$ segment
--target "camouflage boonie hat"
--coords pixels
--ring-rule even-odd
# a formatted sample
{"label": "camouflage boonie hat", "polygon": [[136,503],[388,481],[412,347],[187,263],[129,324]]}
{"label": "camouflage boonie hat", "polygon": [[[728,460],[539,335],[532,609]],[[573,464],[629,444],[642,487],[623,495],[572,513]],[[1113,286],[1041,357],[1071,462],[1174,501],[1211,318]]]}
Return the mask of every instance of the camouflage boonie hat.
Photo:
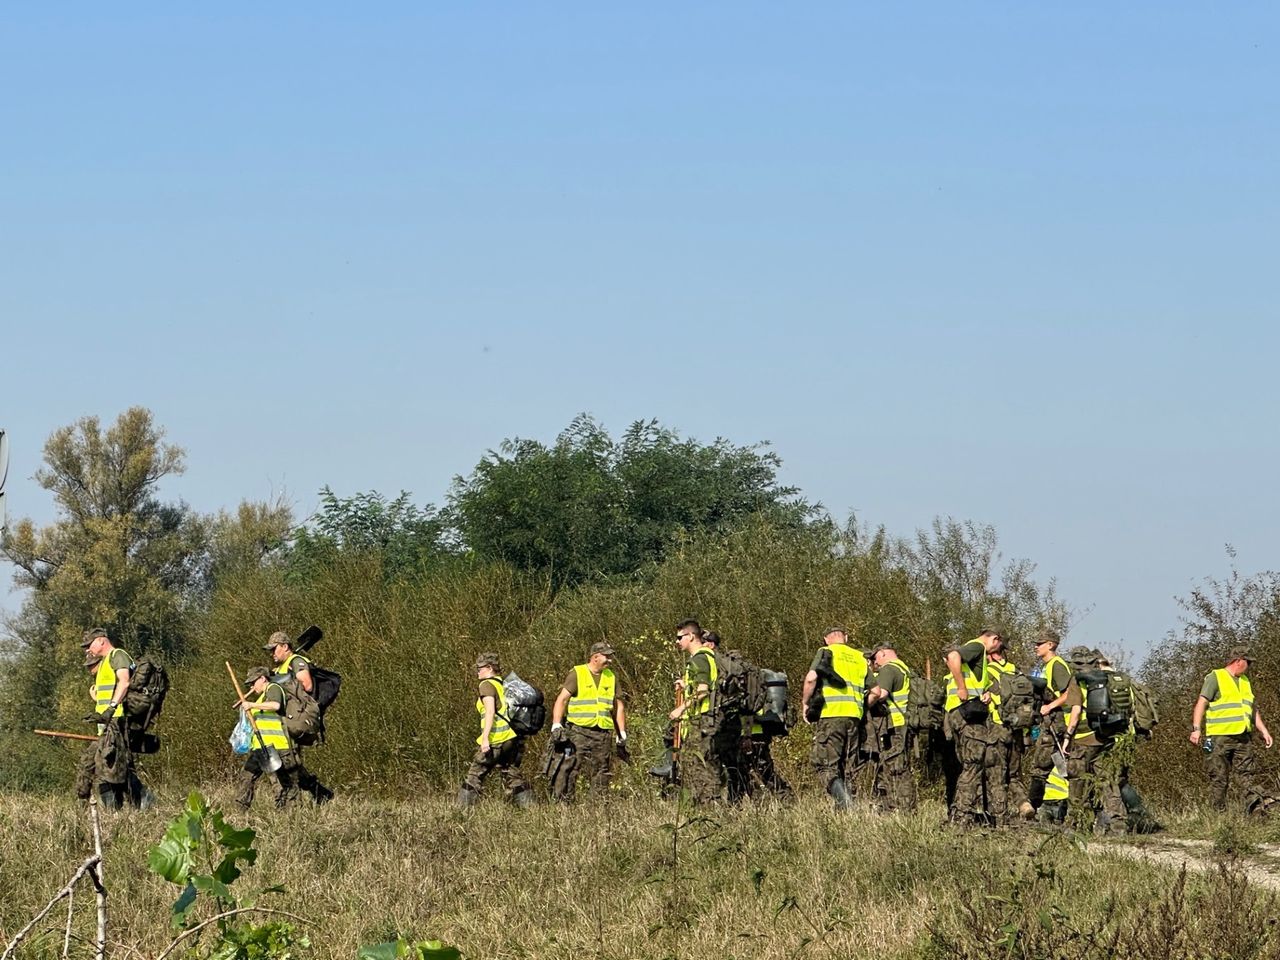
{"label": "camouflage boonie hat", "polygon": [[498,653],[488,652],[478,654],[475,664],[475,669],[480,669],[484,667],[489,667],[495,670],[500,670],[500,659]]}
{"label": "camouflage boonie hat", "polygon": [[1227,658],[1227,663],[1238,659],[1242,659],[1252,663],[1255,659],[1251,647],[1245,644],[1241,644],[1233,647],[1229,650]]}
{"label": "camouflage boonie hat", "polygon": [[592,656],[597,654],[601,654],[607,656],[613,656],[615,652],[614,648],[607,642],[602,641],[594,643],[590,647],[588,656]]}
{"label": "camouflage boonie hat", "polygon": [[86,652],[86,656],[82,667],[91,672],[97,669],[103,659]]}
{"label": "camouflage boonie hat", "polygon": [[245,675],[244,682],[247,685],[252,685],[258,678],[269,678],[270,672],[266,667],[258,666],[250,668]]}
{"label": "camouflage boonie hat", "polygon": [[1043,643],[1050,643],[1056,651],[1061,641],[1060,635],[1055,631],[1051,629],[1046,629],[1038,633],[1034,641],[1033,646],[1037,646]]}
{"label": "camouflage boonie hat", "polygon": [[293,641],[288,634],[282,631],[276,631],[270,635],[268,642],[262,647],[266,651],[273,651],[276,646],[282,644],[292,648]]}

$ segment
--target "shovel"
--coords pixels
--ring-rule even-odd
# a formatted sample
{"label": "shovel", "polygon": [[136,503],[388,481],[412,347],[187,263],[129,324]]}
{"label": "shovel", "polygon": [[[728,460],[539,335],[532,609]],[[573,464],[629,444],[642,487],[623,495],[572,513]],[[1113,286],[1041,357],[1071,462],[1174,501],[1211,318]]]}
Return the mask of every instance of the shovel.
{"label": "shovel", "polygon": [[[1060,744],[1058,748],[1052,753],[1052,760],[1055,773],[1060,777],[1066,778],[1067,774],[1067,759]],[[1066,743],[1065,738],[1063,743]]]}
{"label": "shovel", "polygon": [[[250,710],[244,710],[260,748],[265,752],[265,773],[273,773],[282,768],[283,762],[276,747],[266,744],[256,723],[254,712]],[[229,662],[224,662],[240,701],[245,699],[239,683]]]}

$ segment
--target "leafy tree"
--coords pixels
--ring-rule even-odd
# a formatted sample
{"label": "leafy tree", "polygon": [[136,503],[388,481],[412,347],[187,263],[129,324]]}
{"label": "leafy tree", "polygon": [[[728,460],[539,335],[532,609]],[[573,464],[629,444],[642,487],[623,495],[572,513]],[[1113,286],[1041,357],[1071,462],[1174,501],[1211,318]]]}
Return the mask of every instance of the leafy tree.
{"label": "leafy tree", "polygon": [[420,509],[410,501],[410,494],[403,490],[393,501],[376,492],[361,493],[341,499],[326,485],[320,492],[321,506],[307,523],[295,530],[288,560],[290,573],[297,579],[312,579],[321,569],[331,566],[340,556],[358,554],[375,556],[380,559],[385,574],[393,580],[420,572],[447,553],[444,543],[445,521],[430,505]]}
{"label": "leafy tree", "polygon": [[728,530],[750,516],[766,514],[791,525],[802,525],[813,510],[792,488],[778,484],[779,457],[763,445],[737,446],[721,438],[706,446],[650,421],[634,422],[616,442],[598,422],[583,413],[549,447],[534,440],[509,439],[487,454],[468,478],[456,477],[449,496],[450,518],[461,546],[483,561],[502,561],[545,575],[556,588],[634,571],[661,558],[674,536],[708,530]]}
{"label": "leafy tree", "polygon": [[[39,720],[70,719],[85,712],[85,677],[78,640],[88,625],[104,625],[132,653],[147,651],[171,658],[180,654],[191,608],[199,598],[211,563],[207,548],[207,524],[184,504],[160,501],[157,488],[163,478],[183,472],[184,451],[166,442],[148,410],[135,407],[124,412],[105,431],[96,416],[56,430],[47,441],[36,481],[53,495],[58,515],[53,523],[41,528],[24,518],[0,539],[0,554],[16,566],[15,583],[29,591],[20,613],[10,622],[4,648],[8,660],[0,677],[0,729],[11,734]],[[46,760],[66,753],[46,746],[16,749],[0,774],[0,780],[27,782],[40,777],[42,749]],[[26,745],[31,737],[13,738]]]}

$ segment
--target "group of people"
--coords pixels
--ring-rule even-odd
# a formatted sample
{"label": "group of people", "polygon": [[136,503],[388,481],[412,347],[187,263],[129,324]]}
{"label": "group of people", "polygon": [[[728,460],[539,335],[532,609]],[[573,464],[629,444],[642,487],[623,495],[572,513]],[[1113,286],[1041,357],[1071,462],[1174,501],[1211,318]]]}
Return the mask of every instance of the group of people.
{"label": "group of people", "polygon": [[[950,820],[961,825],[998,825],[1037,818],[1062,821],[1068,806],[1091,813],[1102,829],[1119,832],[1151,822],[1129,779],[1128,753],[1115,748],[1145,731],[1123,715],[1120,727],[1096,723],[1091,700],[1099,676],[1116,672],[1101,651],[1079,646],[1060,656],[1060,637],[1050,629],[1038,634],[1033,645],[1038,665],[1024,674],[1008,659],[1006,638],[996,629],[944,650],[946,691],[939,691],[941,718],[932,718],[925,690],[934,687],[886,644],[866,652],[851,644],[847,629],[829,627],[803,680],[799,713],[812,728],[810,758],[814,774],[838,811],[851,808],[862,780],[880,810],[912,811],[916,804],[916,755],[940,752]],[[789,800],[794,793],[773,762],[773,740],[788,732],[789,717],[776,703],[747,712],[724,704],[722,665],[734,663],[717,634],[690,618],[677,624],[675,641],[687,664],[676,685],[664,760],[649,772],[687,791],[695,803],[737,802],[753,795]],[[611,665],[616,651],[606,642],[597,642],[566,675],[553,703],[545,772],[553,799],[570,802],[582,780],[595,792],[609,788],[616,759],[629,759],[625,690]],[[308,794],[319,804],[334,796],[303,764],[303,747],[287,725],[290,698],[314,695],[313,666],[285,632],[275,632],[264,646],[273,663],[249,669],[237,707],[252,718],[253,742],[242,770],[236,800],[248,808],[262,775],[274,777],[278,806]],[[1212,805],[1224,809],[1233,777],[1242,789],[1248,814],[1263,813],[1278,800],[1262,783],[1253,746],[1255,731],[1268,749],[1273,742],[1246,675],[1254,656],[1247,646],[1231,649],[1223,667],[1208,672],[1193,709],[1190,742],[1204,749]],[[133,768],[138,729],[131,729],[124,709],[136,663],[101,627],[84,631],[85,667],[90,670],[97,739],[83,752],[75,792],[86,800],[96,786],[106,806],[146,805],[151,798]],[[523,770],[527,732],[514,723],[497,653],[481,653],[475,661],[479,726],[475,754],[456,798],[462,809],[475,805],[489,776],[497,772],[506,795],[517,807],[531,806],[535,796]],[[1039,694],[1031,707],[1004,680],[1035,675]]]}

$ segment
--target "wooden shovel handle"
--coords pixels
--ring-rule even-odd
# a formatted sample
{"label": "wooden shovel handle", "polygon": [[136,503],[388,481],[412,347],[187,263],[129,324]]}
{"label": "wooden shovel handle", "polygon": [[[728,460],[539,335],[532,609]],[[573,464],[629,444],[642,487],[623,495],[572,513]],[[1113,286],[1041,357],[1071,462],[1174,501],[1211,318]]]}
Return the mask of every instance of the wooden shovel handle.
{"label": "wooden shovel handle", "polygon": [[[245,701],[245,696],[241,689],[239,682],[229,661],[224,661],[227,670],[232,683],[236,691],[239,702]],[[267,746],[260,732],[255,720],[253,711],[245,708],[244,711],[249,720],[252,729],[259,742],[259,746],[265,750]]]}

